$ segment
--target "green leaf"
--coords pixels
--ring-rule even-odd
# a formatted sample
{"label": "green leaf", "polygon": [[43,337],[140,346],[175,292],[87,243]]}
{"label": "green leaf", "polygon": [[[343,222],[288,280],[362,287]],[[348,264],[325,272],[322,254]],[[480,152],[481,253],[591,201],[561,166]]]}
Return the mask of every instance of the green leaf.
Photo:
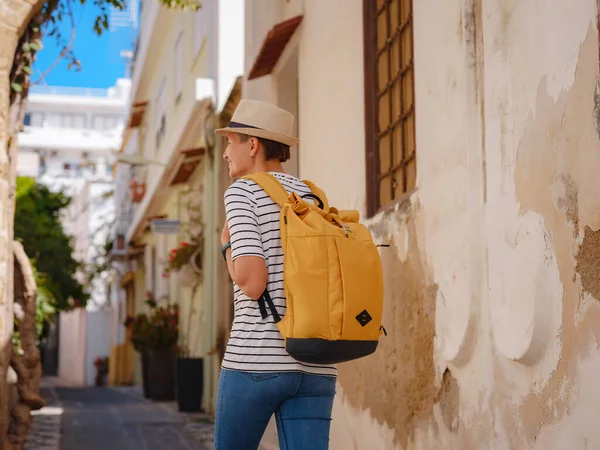
{"label": "green leaf", "polygon": [[11,87],[14,91],[18,93],[22,92],[23,89],[21,85],[16,83],[12,83],[11,86]]}
{"label": "green leaf", "polygon": [[33,26],[32,29],[33,32],[37,32],[36,33],[40,31],[40,30],[39,26]]}
{"label": "green leaf", "polygon": [[62,21],[62,13],[59,12],[57,15],[57,17],[58,21]]}
{"label": "green leaf", "polygon": [[22,47],[23,52],[24,52],[28,53],[31,49],[31,44],[27,42],[23,44]]}
{"label": "green leaf", "polygon": [[43,47],[41,43],[36,42],[32,42],[30,45],[30,46],[33,50],[38,51],[42,49]]}
{"label": "green leaf", "polygon": [[30,75],[33,73],[32,69],[28,66],[24,66],[23,69],[24,72]]}

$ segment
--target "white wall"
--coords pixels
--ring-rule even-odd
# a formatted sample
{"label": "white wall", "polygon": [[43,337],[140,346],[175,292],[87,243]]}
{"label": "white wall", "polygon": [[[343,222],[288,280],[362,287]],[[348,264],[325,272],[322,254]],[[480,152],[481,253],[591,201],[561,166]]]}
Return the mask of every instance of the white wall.
{"label": "white wall", "polygon": [[217,45],[216,61],[212,63],[217,65],[217,77],[216,81],[217,97],[217,103],[216,107],[217,111],[221,111],[225,103],[237,77],[243,74],[244,68],[244,0],[213,0],[218,3],[218,8],[215,8],[218,12],[217,28],[218,32],[216,42],[210,42],[211,45]]}
{"label": "white wall", "polygon": [[58,374],[59,378],[71,384],[82,386],[86,384],[86,376],[84,363],[86,355],[86,309],[78,308],[69,312],[61,312],[59,315],[59,359]]}
{"label": "white wall", "polygon": [[87,311],[86,355],[85,360],[86,385],[93,386],[95,382],[95,378],[96,370],[94,364],[94,360],[98,357],[108,357],[110,353],[110,339],[111,317],[110,308],[94,311]]}

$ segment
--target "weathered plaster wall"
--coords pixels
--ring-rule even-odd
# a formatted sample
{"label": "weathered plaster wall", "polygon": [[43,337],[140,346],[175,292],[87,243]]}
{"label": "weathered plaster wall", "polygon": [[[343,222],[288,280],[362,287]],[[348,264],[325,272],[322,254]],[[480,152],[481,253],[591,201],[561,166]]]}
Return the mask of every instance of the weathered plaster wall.
{"label": "weathered plaster wall", "polygon": [[[390,239],[393,246],[382,254],[386,273],[385,323],[392,331],[373,358],[342,366],[332,432],[332,448],[572,448],[600,446],[594,424],[600,419],[592,406],[599,402],[593,386],[600,362],[597,343],[600,330],[597,275],[600,262],[600,214],[597,169],[600,165],[594,108],[598,58],[595,2],[590,0],[573,6],[555,2],[542,6],[533,1],[507,2],[428,1],[414,2],[418,164],[418,191],[398,206],[398,212],[388,212],[369,221],[377,239]],[[346,149],[345,153],[333,151],[332,158],[344,158],[351,167],[363,154]],[[426,317],[435,314],[435,334]],[[342,196],[342,206],[353,206]]]}
{"label": "weathered plaster wall", "polygon": [[[366,220],[377,242],[391,244],[381,251],[386,283],[384,321],[388,333],[376,355],[340,366],[331,437],[331,449],[500,449],[527,448],[550,449],[600,448],[597,378],[600,371],[600,284],[598,275],[600,267],[600,151],[596,110],[598,64],[597,12],[594,0],[572,2],[524,0],[414,0],[417,149],[417,190],[378,216]],[[299,39],[300,175],[320,183],[336,207],[365,209],[362,54],[362,11],[360,2],[306,1]],[[269,95],[257,88],[251,97],[269,100]]]}

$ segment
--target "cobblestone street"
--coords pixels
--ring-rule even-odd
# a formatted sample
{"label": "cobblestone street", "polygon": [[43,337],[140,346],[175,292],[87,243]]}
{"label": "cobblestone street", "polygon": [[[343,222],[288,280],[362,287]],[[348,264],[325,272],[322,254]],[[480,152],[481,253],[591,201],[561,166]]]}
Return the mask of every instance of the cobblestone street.
{"label": "cobblestone street", "polygon": [[145,449],[149,450],[186,449],[206,449],[186,426],[185,421],[175,413],[155,404],[142,400],[130,395],[106,388],[58,388],[57,393],[64,409],[62,443],[62,450],[132,450]]}
{"label": "cobblestone street", "polygon": [[[32,412],[32,423],[28,439],[24,450],[167,450],[174,449],[214,450],[214,429],[213,418],[203,413],[178,413],[176,402],[153,402],[143,397],[141,386],[120,386],[108,388],[82,388],[68,386],[53,376],[42,379],[40,390],[47,404],[42,410]],[[258,450],[275,450],[279,448],[275,430],[275,422],[271,421],[267,432]]]}
{"label": "cobblestone street", "polygon": [[178,413],[174,402],[152,402],[143,398],[140,387],[95,388],[56,387],[56,380],[43,380],[41,391],[48,404],[42,410],[33,412],[33,422],[25,450],[156,450],[182,449],[212,450],[213,424],[209,417],[203,414]]}

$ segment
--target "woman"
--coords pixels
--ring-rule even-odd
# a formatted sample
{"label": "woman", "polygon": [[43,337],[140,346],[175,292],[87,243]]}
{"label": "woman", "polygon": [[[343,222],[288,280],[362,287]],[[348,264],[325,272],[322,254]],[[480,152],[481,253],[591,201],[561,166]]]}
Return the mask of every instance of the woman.
{"label": "woman", "polygon": [[280,449],[297,450],[302,449],[319,450],[328,448],[329,433],[336,379],[336,365],[312,365],[298,362],[287,354],[284,341],[275,324],[271,315],[262,320],[257,300],[267,289],[280,315],[284,316],[286,309],[283,280],[283,253],[280,240],[279,217],[280,207],[253,181],[238,178],[258,172],[268,172],[275,176],[288,192],[295,191],[300,197],[312,192],[300,179],[286,173],[282,165],[290,156],[290,147],[299,142],[292,135],[294,117],[290,113],[267,103],[242,99],[228,127],[215,131],[220,135],[227,137],[227,145],[223,157],[228,164],[230,177],[237,180],[227,190],[224,197],[226,213],[226,220],[221,237],[222,251],[234,284],[234,322],[222,365],[216,410],[215,450],[248,450],[257,448],[271,416],[275,413]]}

